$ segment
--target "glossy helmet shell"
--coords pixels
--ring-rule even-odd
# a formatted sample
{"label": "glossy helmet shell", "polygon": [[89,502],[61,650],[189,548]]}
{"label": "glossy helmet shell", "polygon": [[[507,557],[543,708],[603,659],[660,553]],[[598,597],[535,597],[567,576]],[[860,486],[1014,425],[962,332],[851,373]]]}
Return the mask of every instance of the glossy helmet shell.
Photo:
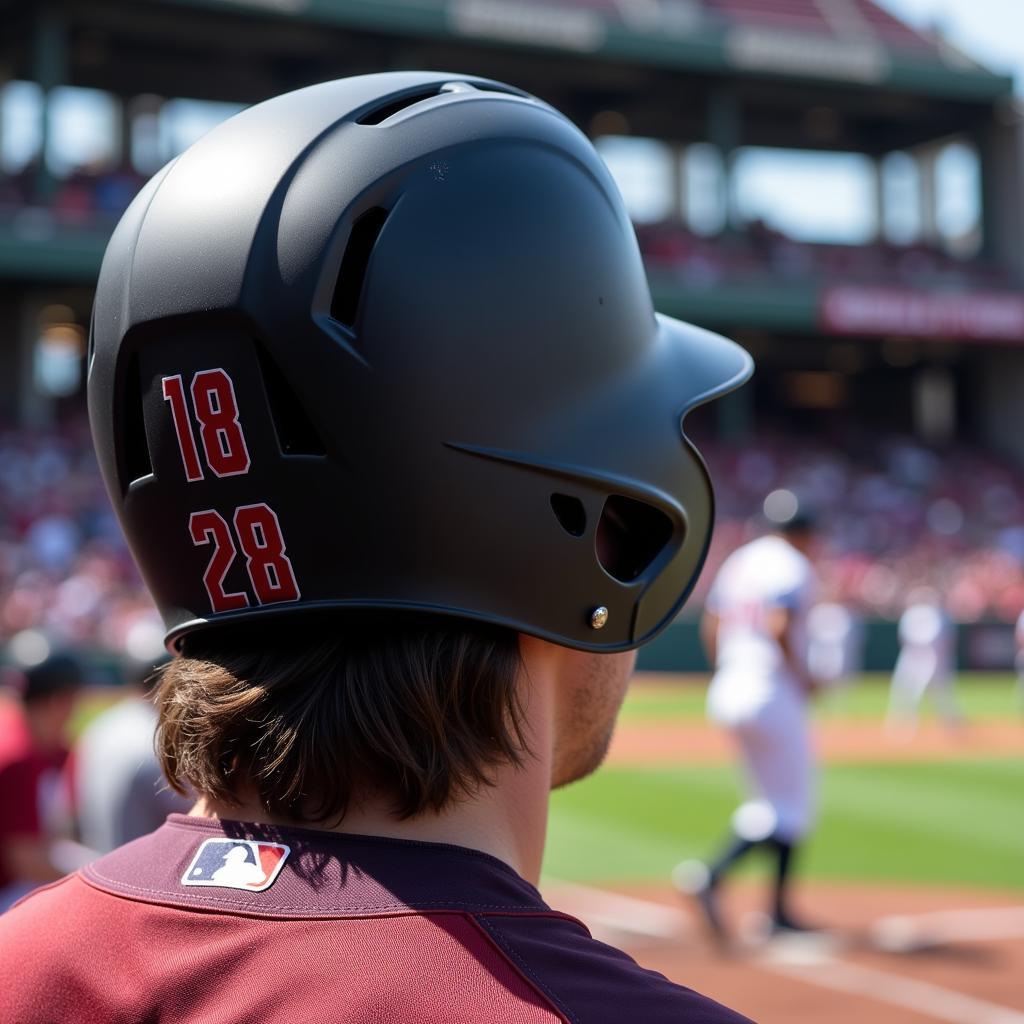
{"label": "glossy helmet shell", "polygon": [[504,84],[446,73],[410,72],[356,77],[313,86],[256,105],[217,127],[155,176],[126,211],[107,248],[96,296],[89,355],[89,416],[106,485],[140,570],[165,619],[169,643],[212,625],[320,610],[414,610],[491,622],[586,651],[636,648],[674,618],[701,568],[712,527],[713,498],[705,466],[682,431],[687,410],[740,384],[752,372],[749,356],[728,340],[654,313],[633,229],[609,174],[588,139],[553,108]]}

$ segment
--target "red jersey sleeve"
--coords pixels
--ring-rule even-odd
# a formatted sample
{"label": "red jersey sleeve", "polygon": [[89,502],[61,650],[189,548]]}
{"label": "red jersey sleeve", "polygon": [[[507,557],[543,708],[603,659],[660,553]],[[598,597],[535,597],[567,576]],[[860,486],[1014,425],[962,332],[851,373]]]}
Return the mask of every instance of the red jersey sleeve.
{"label": "red jersey sleeve", "polygon": [[12,762],[0,769],[0,837],[27,836],[35,837],[41,835],[41,824],[39,810],[39,785],[44,766],[36,757],[27,757]]}

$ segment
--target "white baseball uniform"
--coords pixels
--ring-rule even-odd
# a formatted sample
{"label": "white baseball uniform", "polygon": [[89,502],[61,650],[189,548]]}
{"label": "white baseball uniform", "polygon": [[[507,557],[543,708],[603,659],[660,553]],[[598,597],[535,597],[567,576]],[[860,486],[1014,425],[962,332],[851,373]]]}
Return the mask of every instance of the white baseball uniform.
{"label": "white baseball uniform", "polygon": [[75,747],[73,776],[81,839],[84,844],[98,852],[107,852],[159,827],[169,813],[186,813],[194,800],[182,796],[166,787],[154,748],[154,734],[157,723],[157,711],[150,701],[141,695],[131,695],[97,716],[82,733]]}
{"label": "white baseball uniform", "polygon": [[833,687],[848,682],[859,666],[863,631],[859,623],[844,605],[832,602],[817,604],[809,610],[807,621],[808,644],[807,653],[807,662],[811,675],[822,683]]}
{"label": "white baseball uniform", "polygon": [[795,842],[807,832],[813,823],[815,796],[815,765],[808,726],[806,693],[768,627],[768,618],[773,609],[784,608],[790,612],[788,646],[806,657],[806,618],[817,588],[817,576],[809,560],[781,536],[766,535],[738,549],[721,566],[708,596],[708,609],[718,616],[716,665],[708,696],[708,716],[734,733],[742,751],[752,795],[736,812],[733,823],[737,835],[755,841],[775,834]]}
{"label": "white baseball uniform", "polygon": [[926,690],[931,690],[939,713],[950,724],[960,719],[953,697],[954,661],[952,624],[939,605],[924,600],[908,606],[899,620],[898,631],[900,650],[891,682],[888,718],[890,724],[914,721],[921,700]]}

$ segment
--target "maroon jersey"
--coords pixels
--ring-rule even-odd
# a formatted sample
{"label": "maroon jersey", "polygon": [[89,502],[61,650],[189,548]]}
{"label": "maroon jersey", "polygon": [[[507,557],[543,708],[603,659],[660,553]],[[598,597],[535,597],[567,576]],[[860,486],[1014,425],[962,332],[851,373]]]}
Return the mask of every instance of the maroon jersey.
{"label": "maroon jersey", "polygon": [[631,958],[593,939],[581,923],[546,906],[537,891],[503,863],[485,854],[453,846],[249,825],[172,815],[162,828],[100,859],[78,873],[32,894],[0,919],[0,1019],[3,1024],[156,1022],[294,1024],[301,1022],[484,1022],[488,1024],[621,1023],[742,1024],[747,1019],[636,964]]}

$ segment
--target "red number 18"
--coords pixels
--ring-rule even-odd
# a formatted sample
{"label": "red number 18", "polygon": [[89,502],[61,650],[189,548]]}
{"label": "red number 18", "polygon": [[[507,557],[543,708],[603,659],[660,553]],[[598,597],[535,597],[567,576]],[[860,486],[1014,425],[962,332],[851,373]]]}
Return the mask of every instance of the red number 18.
{"label": "red number 18", "polygon": [[[241,425],[233,383],[230,376],[221,368],[200,371],[194,374],[190,389],[193,407],[200,426],[200,436],[207,465],[217,477],[223,477],[246,474],[250,467],[250,458]],[[187,480],[194,483],[205,478],[191,422],[182,378],[180,374],[162,378],[163,399],[170,403],[172,417]]]}

